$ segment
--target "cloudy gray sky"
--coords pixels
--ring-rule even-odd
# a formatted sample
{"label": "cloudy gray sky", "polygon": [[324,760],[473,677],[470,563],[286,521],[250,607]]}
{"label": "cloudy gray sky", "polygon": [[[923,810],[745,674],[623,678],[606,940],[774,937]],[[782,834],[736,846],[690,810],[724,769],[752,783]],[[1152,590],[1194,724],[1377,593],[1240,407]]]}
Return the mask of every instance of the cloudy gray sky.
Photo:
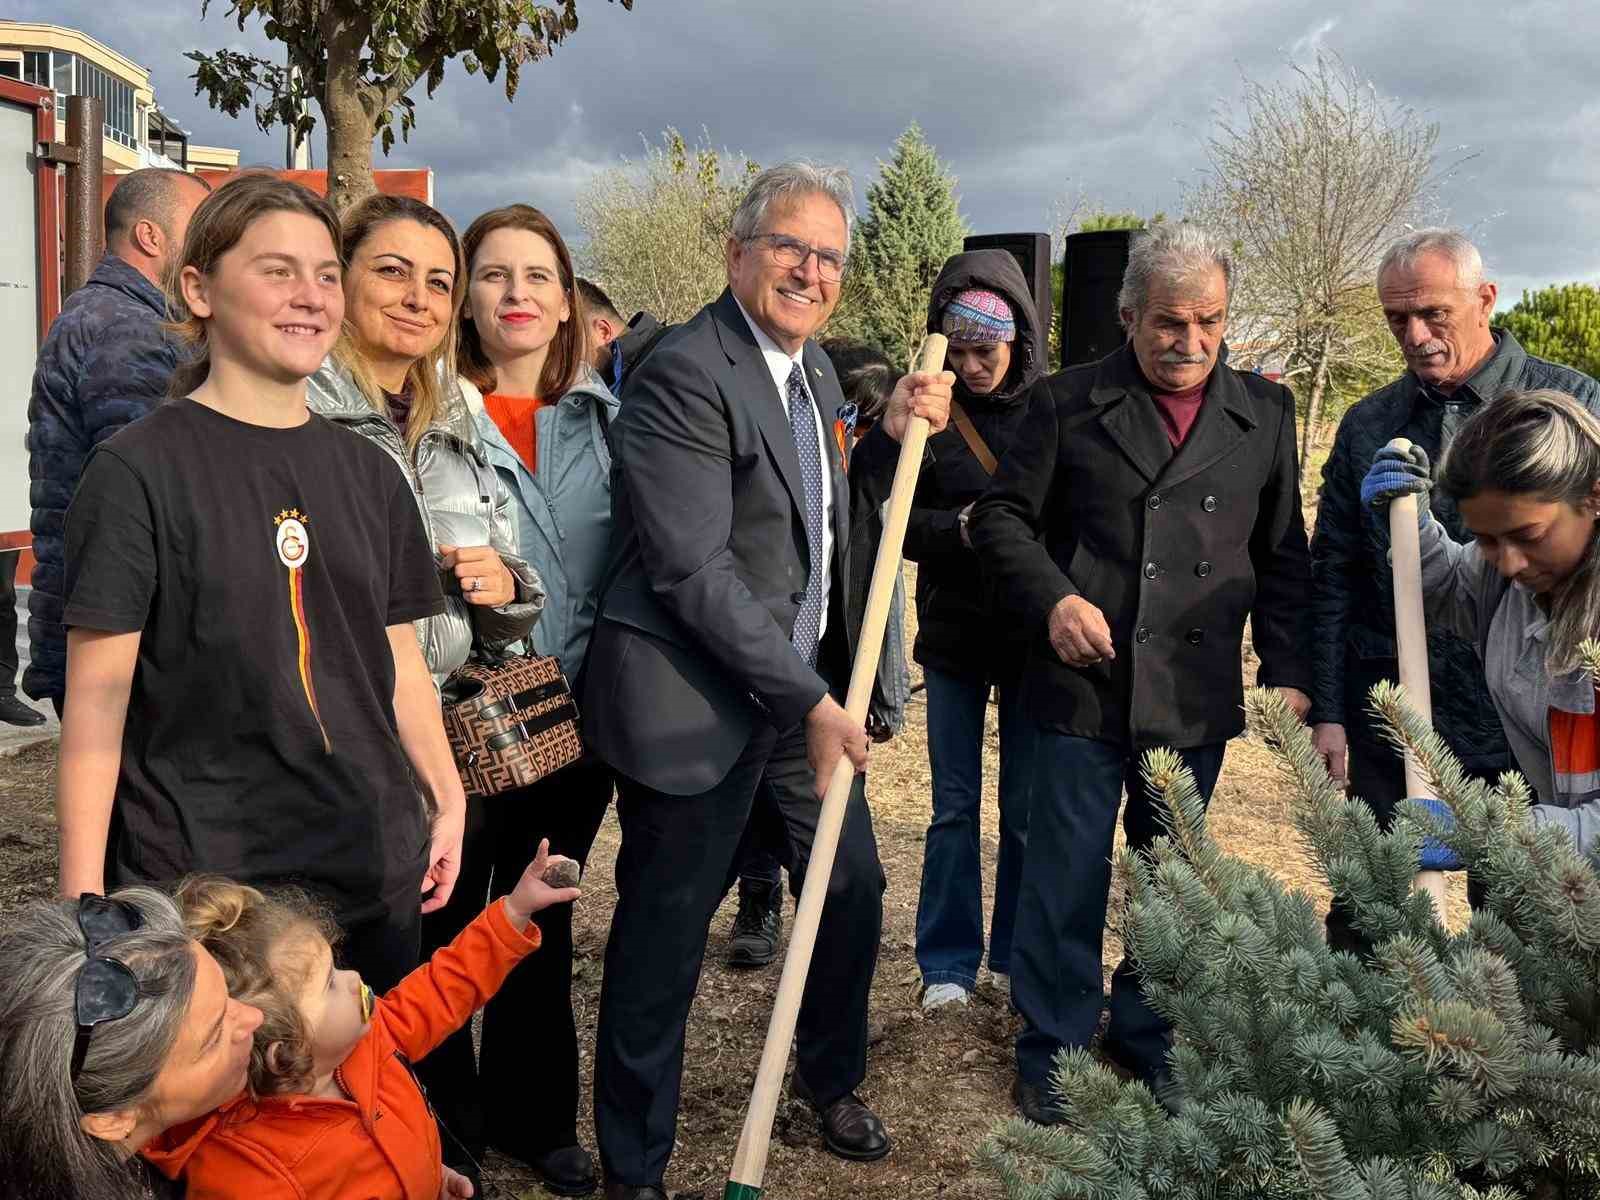
{"label": "cloudy gray sky", "polygon": [[[1242,74],[1268,81],[1321,48],[1335,51],[1388,94],[1440,125],[1440,164],[1473,155],[1444,185],[1448,216],[1473,231],[1510,300],[1524,287],[1600,277],[1600,95],[1594,86],[1600,7],[1589,0],[1334,0],[1133,0],[1098,6],[1054,0],[808,0],[635,0],[634,12],[600,0],[580,0],[580,29],[547,60],[526,70],[517,101],[454,64],[432,100],[418,88],[418,131],[382,165],[433,167],[438,204],[457,222],[512,199],[533,202],[574,233],[573,200],[586,181],[671,125],[770,164],[792,154],[842,161],[855,171],[860,197],[902,128],[918,120],[958,178],[964,213],[976,231],[1044,229],[1061,198],[1081,195],[1106,208],[1179,211],[1183,188],[1204,167],[1203,142],[1218,106],[1239,101]],[[202,21],[199,0],[22,0],[14,16],[80,27],[151,69],[159,101],[204,143],[241,147],[244,161],[281,165],[282,137],[209,111],[193,91],[185,49],[267,46],[254,26],[241,35],[218,0]]]}

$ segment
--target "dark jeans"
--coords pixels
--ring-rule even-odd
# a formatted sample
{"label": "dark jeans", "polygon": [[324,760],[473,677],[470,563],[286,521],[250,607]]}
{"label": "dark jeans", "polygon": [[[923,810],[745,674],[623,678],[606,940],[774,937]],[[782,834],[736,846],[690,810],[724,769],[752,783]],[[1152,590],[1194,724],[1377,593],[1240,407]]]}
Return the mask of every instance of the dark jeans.
{"label": "dark jeans", "polygon": [[0,552],[0,698],[15,696],[19,659],[17,638],[18,632],[15,580],[21,551]]}
{"label": "dark jeans", "polygon": [[[596,1049],[594,1099],[598,1143],[606,1182],[631,1187],[661,1185],[674,1145],[685,1041],[685,1021],[697,989],[710,921],[732,879],[736,856],[756,806],[773,806],[786,833],[785,862],[794,894],[801,889],[821,809],[812,792],[814,776],[806,760],[803,727],[783,736],[761,729],[722,781],[706,793],[681,797],[662,793],[620,777],[618,811],[623,837],[616,868],[618,899],[607,944]],[[881,930],[884,881],[862,779],[858,776],[849,799],[797,1025],[797,1075],[823,1107],[854,1089],[865,1076],[868,1000]]]}
{"label": "dark jeans", "polygon": [[[984,724],[990,685],[926,668],[928,750],[932,779],[932,821],[927,832],[916,927],[916,956],[925,986],[953,982],[971,991],[984,952],[980,810],[982,790]],[[1036,729],[1021,709],[1018,686],[1000,687],[999,846],[989,938],[990,970],[1009,974],[1017,902],[1028,835],[1029,794],[1032,784],[1031,750]]]}
{"label": "dark jeans", "polygon": [[[534,915],[541,947],[517,966],[484,1009],[481,1046],[475,1059],[470,1024],[451,1036],[416,1067],[447,1133],[442,1138],[448,1162],[458,1162],[455,1137],[477,1158],[486,1144],[526,1161],[551,1150],[578,1144],[576,1117],[579,1095],[578,1036],[571,1003],[573,906],[562,903]],[[489,901],[509,892],[535,855],[541,838],[549,838],[551,852],[585,863],[612,795],[612,772],[597,760],[587,757],[528,787],[483,800],[469,800],[462,873],[449,905],[423,918],[423,949],[429,955],[455,938]]]}
{"label": "dark jeans", "polygon": [[[1115,744],[1038,729],[1034,751],[1035,769],[1027,853],[1022,876],[1013,959],[1012,999],[1027,1023],[1016,1043],[1019,1076],[1030,1085],[1046,1085],[1059,1049],[1087,1047],[1098,1027],[1103,1003],[1102,949],[1117,812],[1124,790],[1128,797],[1123,822],[1129,848],[1147,848],[1161,832],[1157,801],[1139,777],[1138,756]],[[1146,1078],[1163,1064],[1171,1028],[1144,1000],[1132,962],[1126,955],[1112,977],[1110,1025],[1103,1044],[1111,1056]],[[1179,751],[1207,803],[1221,769],[1225,742]]]}
{"label": "dark jeans", "polygon": [[345,926],[336,954],[342,965],[359,973],[365,983],[380,995],[390,990],[418,966],[421,924],[420,895],[401,897],[385,915],[358,924]]}
{"label": "dark jeans", "polygon": [[[1360,798],[1373,812],[1381,828],[1386,831],[1392,827],[1396,808],[1406,797],[1403,757],[1394,747],[1361,738],[1350,738],[1348,743],[1347,778],[1351,795]],[[1330,949],[1368,958],[1374,948],[1354,926],[1352,908],[1336,895],[1325,918],[1326,938]],[[1469,876],[1468,897],[1471,907],[1478,908],[1483,896],[1483,886]],[[1469,775],[1493,783],[1501,772],[1496,769],[1488,772],[1467,771]]]}

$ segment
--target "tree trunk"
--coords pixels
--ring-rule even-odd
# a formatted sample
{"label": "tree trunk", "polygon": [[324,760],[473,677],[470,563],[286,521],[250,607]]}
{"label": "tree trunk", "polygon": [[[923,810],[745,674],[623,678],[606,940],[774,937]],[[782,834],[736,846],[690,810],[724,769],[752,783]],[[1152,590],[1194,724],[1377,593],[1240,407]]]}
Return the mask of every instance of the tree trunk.
{"label": "tree trunk", "polygon": [[344,6],[330,6],[323,39],[327,54],[326,89],[320,100],[327,132],[327,164],[328,198],[341,218],[355,203],[376,192],[372,163],[372,145],[376,115],[370,95],[371,85],[361,77],[360,53],[368,32],[365,23],[355,16],[338,12]]}
{"label": "tree trunk", "polygon": [[1314,436],[1317,430],[1324,396],[1326,391],[1332,335],[1331,331],[1325,331],[1318,351],[1311,392],[1308,400],[1300,450],[1300,472],[1303,479],[1308,468],[1313,447]]}

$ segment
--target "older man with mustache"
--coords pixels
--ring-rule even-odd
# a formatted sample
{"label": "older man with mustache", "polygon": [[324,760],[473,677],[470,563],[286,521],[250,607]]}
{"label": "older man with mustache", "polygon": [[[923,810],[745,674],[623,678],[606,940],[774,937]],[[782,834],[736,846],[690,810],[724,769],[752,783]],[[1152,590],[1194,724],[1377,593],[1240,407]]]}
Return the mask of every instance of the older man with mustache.
{"label": "older man with mustache", "polygon": [[[1129,343],[1098,363],[1069,368],[1033,385],[1027,415],[970,523],[970,536],[1000,606],[1032,637],[1021,704],[1039,726],[1029,828],[1012,955],[1012,998],[1027,1024],[1018,1038],[1015,1099],[1024,1117],[1049,1125],[1061,1111],[1045,1089],[1058,1050],[1087,1046],[1099,1026],[1103,999],[1101,957],[1114,831],[1124,788],[1128,797],[1124,826],[1130,847],[1147,848],[1159,832],[1157,803],[1139,776],[1138,753],[1156,745],[1177,749],[1207,799],[1219,775],[1227,740],[1242,731],[1241,641],[1249,617],[1263,685],[1278,687],[1302,715],[1309,703],[1309,566],[1299,492],[1292,394],[1278,383],[1226,367],[1224,340],[1235,269],[1225,242],[1195,225],[1158,225],[1134,244],[1119,301]],[[1144,1000],[1132,962],[1124,960],[1113,979],[1104,1055],[1174,1104],[1166,1057],[1170,1027]]]}
{"label": "older man with mustache", "polygon": [[[1390,247],[1381,260],[1376,284],[1384,315],[1407,363],[1405,375],[1352,405],[1342,420],[1326,465],[1312,550],[1313,602],[1319,635],[1313,650],[1313,738],[1331,773],[1369,804],[1385,828],[1404,793],[1403,762],[1366,709],[1367,692],[1377,680],[1397,678],[1391,575],[1383,543],[1372,538],[1383,513],[1362,508],[1359,487],[1377,451],[1395,437],[1406,437],[1437,463],[1462,422],[1481,403],[1511,389],[1554,388],[1600,410],[1600,384],[1577,371],[1529,356],[1509,332],[1490,328],[1498,290],[1485,276],[1481,254],[1462,233],[1432,227],[1408,234]],[[1435,728],[1471,773],[1487,779],[1515,768],[1474,647],[1442,631],[1428,638]],[[1336,897],[1326,920],[1333,947],[1359,953],[1369,948],[1352,926],[1348,908]],[[1450,498],[1436,495],[1431,510],[1458,543],[1471,538]]]}

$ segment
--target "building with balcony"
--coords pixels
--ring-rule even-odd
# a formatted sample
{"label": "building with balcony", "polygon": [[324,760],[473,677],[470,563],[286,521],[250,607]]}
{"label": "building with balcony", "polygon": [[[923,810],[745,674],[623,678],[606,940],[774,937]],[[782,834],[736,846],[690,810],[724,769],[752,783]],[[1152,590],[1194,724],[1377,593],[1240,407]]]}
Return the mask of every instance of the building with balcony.
{"label": "building with balcony", "polygon": [[237,168],[238,150],[193,145],[187,132],[157,104],[147,69],[81,31],[54,25],[0,19],[0,76],[54,90],[58,119],[64,121],[66,96],[77,95],[98,97],[104,102],[103,149],[104,170],[109,174],[123,174],[146,166],[173,167],[188,170]]}

